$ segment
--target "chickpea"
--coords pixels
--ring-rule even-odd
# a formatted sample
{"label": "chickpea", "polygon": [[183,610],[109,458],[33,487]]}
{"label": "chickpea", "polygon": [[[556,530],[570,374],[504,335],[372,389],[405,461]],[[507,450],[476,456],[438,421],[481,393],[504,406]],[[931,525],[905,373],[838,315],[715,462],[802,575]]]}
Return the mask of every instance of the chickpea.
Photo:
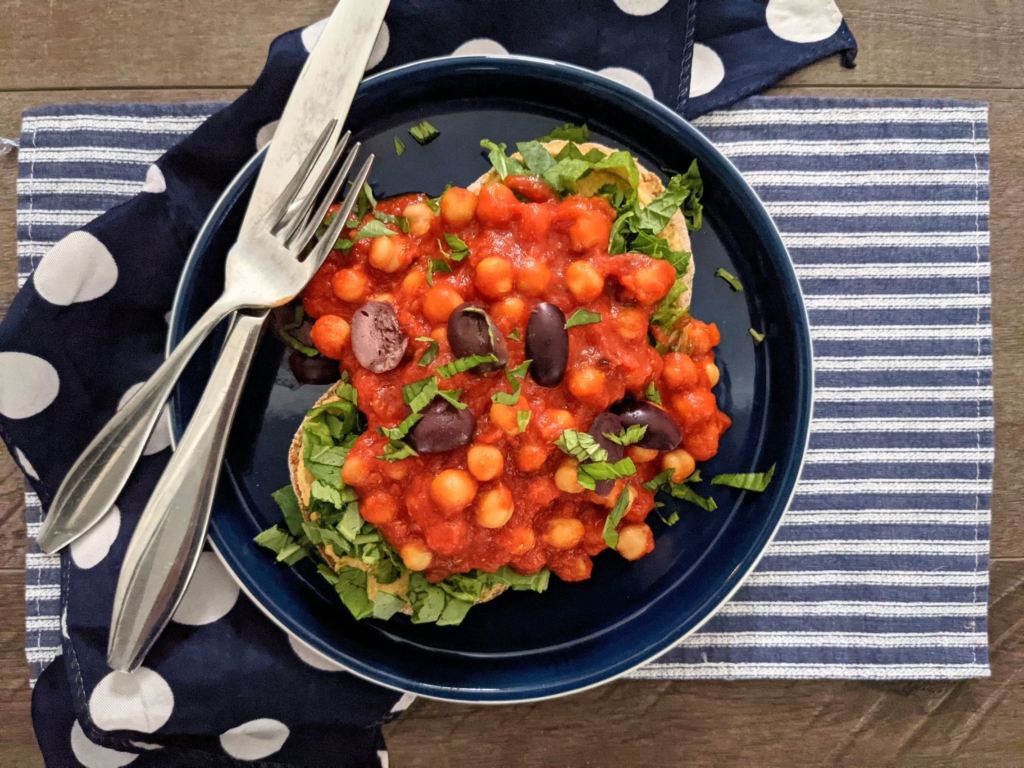
{"label": "chickpea", "polygon": [[428,232],[435,218],[434,211],[425,203],[421,202],[408,205],[401,214],[409,221],[409,233],[414,236],[422,236]]}
{"label": "chickpea", "polygon": [[482,494],[476,512],[477,523],[484,528],[495,529],[500,528],[508,522],[514,512],[514,504],[511,492],[506,486],[500,485]]}
{"label": "chickpea", "polygon": [[442,196],[440,202],[440,213],[446,223],[458,227],[465,225],[473,219],[478,203],[478,196],[474,193],[459,187],[450,187]]}
{"label": "chickpea", "polygon": [[523,472],[531,472],[539,470],[543,466],[551,451],[551,447],[546,445],[529,444],[522,447],[518,452],[516,458],[516,465],[519,470]]}
{"label": "chickpea", "polygon": [[430,493],[432,499],[442,512],[450,516],[462,511],[473,501],[477,492],[477,485],[468,472],[460,469],[447,469],[439,473],[431,482]]}
{"label": "chickpea", "polygon": [[573,415],[569,411],[562,409],[552,409],[544,412],[539,422],[541,435],[545,440],[554,441],[567,429],[571,429],[576,427],[576,421]]}
{"label": "chickpea", "polygon": [[716,364],[710,361],[705,364],[705,371],[711,387],[716,386],[720,378],[720,371]]}
{"label": "chickpea", "polygon": [[569,228],[569,235],[573,248],[578,252],[582,252],[592,248],[608,248],[611,225],[603,215],[593,210],[579,210],[576,215],[576,220]]}
{"label": "chickpea", "polygon": [[531,260],[520,267],[516,270],[515,283],[519,291],[528,296],[537,297],[542,295],[550,282],[551,272],[547,265],[541,262]]}
{"label": "chickpea", "polygon": [[348,322],[336,315],[324,315],[316,320],[310,332],[311,339],[315,347],[325,356],[331,359],[340,360],[344,350],[350,339],[350,327]]}
{"label": "chickpea", "polygon": [[555,484],[559,490],[566,493],[575,494],[583,493],[584,489],[578,482],[578,474],[577,472],[578,462],[574,459],[569,458],[562,462],[556,471],[554,478]]}
{"label": "chickpea", "polygon": [[388,478],[396,481],[405,479],[409,472],[409,464],[404,461],[397,461],[395,462],[384,462],[383,473]]}
{"label": "chickpea", "polygon": [[492,225],[501,224],[509,221],[520,204],[511,189],[502,183],[492,183],[480,190],[476,213],[477,218],[485,224]]}
{"label": "chickpea", "polygon": [[678,352],[673,352],[665,355],[662,376],[664,383],[671,389],[684,389],[692,387],[699,381],[699,369],[689,356]]}
{"label": "chickpea", "polygon": [[436,341],[437,341],[439,345],[447,344],[447,327],[444,325],[440,325],[430,330],[429,336]]}
{"label": "chickpea", "polygon": [[694,472],[696,468],[693,456],[685,450],[680,448],[666,453],[662,457],[662,468],[674,470],[671,480],[676,483],[682,482]]}
{"label": "chickpea", "polygon": [[430,565],[433,559],[433,553],[427,548],[425,544],[417,542],[411,542],[404,545],[400,548],[399,553],[405,565],[412,571],[423,571]]}
{"label": "chickpea", "polygon": [[654,259],[649,259],[648,263],[635,270],[630,281],[630,287],[639,302],[646,305],[651,305],[661,300],[668,293],[675,281],[676,275],[674,267],[666,261]]}
{"label": "chickpea", "polygon": [[465,300],[452,286],[436,283],[427,293],[423,303],[423,312],[428,321],[434,324],[446,323],[451,312]]}
{"label": "chickpea", "polygon": [[637,340],[646,339],[648,328],[648,319],[644,312],[638,309],[628,309],[621,309],[616,318],[616,324],[619,335],[628,340]]}
{"label": "chickpea", "polygon": [[656,459],[658,455],[658,450],[652,449],[642,448],[636,445],[631,445],[626,450],[626,455],[633,460],[635,464],[647,463]]}
{"label": "chickpea", "polygon": [[491,316],[494,321],[503,331],[510,332],[513,327],[520,326],[526,322],[528,318],[525,301],[517,297],[509,296],[491,306]]}
{"label": "chickpea", "polygon": [[519,405],[515,407],[497,403],[492,403],[489,413],[491,421],[509,436],[520,434],[517,416],[517,412],[521,410],[530,410],[528,405],[525,404],[521,397]]}
{"label": "chickpea", "polygon": [[566,271],[566,280],[569,290],[577,300],[584,303],[592,301],[600,296],[604,288],[604,278],[594,265],[586,260],[573,261]]}
{"label": "chickpea", "polygon": [[417,270],[410,271],[402,281],[401,288],[402,292],[412,295],[416,295],[419,291],[420,287],[425,283],[425,276],[422,271]]}
{"label": "chickpea", "polygon": [[569,390],[577,398],[584,399],[596,396],[602,392],[606,378],[605,374],[594,366],[583,366],[573,371],[569,377]]}
{"label": "chickpea", "polygon": [[389,273],[397,272],[407,266],[405,242],[397,235],[372,238],[369,255],[369,263],[374,267],[382,271]]}
{"label": "chickpea", "polygon": [[653,544],[653,535],[650,528],[645,524],[632,524],[623,527],[618,533],[618,543],[615,549],[626,559],[632,561],[640,558],[649,551],[649,543]]}
{"label": "chickpea", "polygon": [[528,203],[521,206],[521,233],[527,240],[540,241],[547,237],[555,215],[551,207],[545,204]]}
{"label": "chickpea", "polygon": [[571,549],[582,541],[586,529],[580,520],[573,518],[558,518],[550,521],[542,538],[547,545],[556,549]]}
{"label": "chickpea", "polygon": [[357,487],[367,483],[371,477],[371,469],[368,461],[362,455],[354,455],[350,453],[345,460],[341,470],[341,479],[349,486]]}
{"label": "chickpea", "polygon": [[633,486],[627,484],[621,480],[617,480],[610,494],[604,497],[599,497],[599,503],[608,508],[614,507],[623,492],[628,493],[628,503],[625,509],[628,511],[636,500],[639,493]]}
{"label": "chickpea", "polygon": [[514,556],[522,555],[532,549],[536,543],[535,533],[529,528],[523,528],[504,529],[499,535],[499,541],[504,548]]}
{"label": "chickpea", "polygon": [[393,496],[384,492],[375,492],[366,497],[359,506],[360,515],[366,521],[375,525],[391,522],[396,518],[399,512],[399,501]]}
{"label": "chickpea", "polygon": [[475,479],[484,482],[491,480],[501,475],[504,470],[504,457],[501,451],[494,446],[483,444],[473,444],[467,452],[467,463],[468,469]]}
{"label": "chickpea", "polygon": [[484,258],[477,264],[474,283],[480,293],[490,298],[499,298],[511,292],[513,284],[512,268],[508,261],[499,257],[493,256]]}
{"label": "chickpea", "polygon": [[332,291],[338,298],[348,302],[358,302],[364,295],[368,286],[368,278],[362,270],[350,268],[340,270],[334,274],[331,280]]}

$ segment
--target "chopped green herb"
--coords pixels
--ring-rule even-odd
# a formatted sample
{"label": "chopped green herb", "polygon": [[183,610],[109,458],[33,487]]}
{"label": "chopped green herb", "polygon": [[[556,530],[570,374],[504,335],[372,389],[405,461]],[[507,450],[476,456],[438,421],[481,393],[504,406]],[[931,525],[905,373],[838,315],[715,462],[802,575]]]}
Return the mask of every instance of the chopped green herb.
{"label": "chopped green herb", "polygon": [[500,392],[492,394],[492,402],[510,406],[516,404],[519,400],[521,388],[521,381],[525,376],[533,360],[527,360],[520,365],[513,369],[506,368],[505,373],[507,379],[512,388],[512,393]]}
{"label": "chopped green herb", "polygon": [[302,324],[304,317],[304,310],[301,304],[295,307],[294,322],[282,326],[278,329],[277,334],[281,340],[288,344],[301,353],[309,357],[314,357],[320,354],[318,350],[313,347],[304,344],[289,333],[289,331],[299,328]]}
{"label": "chopped green herb", "polygon": [[279,526],[275,525],[261,532],[253,539],[255,543],[272,551],[277,555],[276,560],[289,565],[293,565],[307,556],[305,549],[286,531]]}
{"label": "chopped green herb", "polygon": [[617,500],[606,520],[602,533],[603,540],[612,549],[616,548],[619,540],[618,534],[616,528],[629,507],[630,495],[628,487],[623,487]]}
{"label": "chopped green herb", "polygon": [[394,136],[394,142],[395,150],[397,155],[400,156],[404,153],[405,149],[405,145],[398,136]]}
{"label": "chopped green herb", "polygon": [[546,135],[536,140],[542,142],[547,142],[555,140],[564,140],[579,143],[585,142],[589,139],[590,133],[587,125],[585,124],[578,126],[572,123],[565,123],[561,127],[555,128]]}
{"label": "chopped green herb", "polygon": [[517,326],[508,334],[508,338],[517,342],[521,341],[520,332]]}
{"label": "chopped green herb", "polygon": [[722,485],[743,490],[762,492],[767,488],[774,474],[776,466],[774,463],[767,472],[758,473],[724,474],[718,475],[711,480],[711,485]]}
{"label": "chopped green herb", "polygon": [[463,410],[469,406],[460,400],[462,389],[450,390],[442,390],[438,389],[437,395],[459,410]]}
{"label": "chopped green herb", "polygon": [[647,490],[653,491],[662,490],[677,498],[694,504],[707,511],[715,511],[718,507],[713,498],[709,497],[702,497],[690,488],[689,483],[694,482],[700,482],[701,478],[698,470],[681,483],[672,483],[671,478],[674,470],[668,469],[658,474],[650,481],[641,486]]}
{"label": "chopped green herb", "polygon": [[516,415],[518,428],[520,433],[525,432],[529,424],[531,417],[531,411],[527,410],[518,410]]}
{"label": "chopped green herb", "polygon": [[398,227],[401,232],[405,233],[409,233],[409,222],[406,217],[391,215],[378,210],[373,211],[374,217],[382,222],[391,224]]}
{"label": "chopped green herb", "polygon": [[466,357],[457,359],[437,369],[437,374],[444,378],[449,378],[472,369],[481,364],[486,363],[495,363],[499,362],[497,357],[493,354],[485,355],[473,355]]}
{"label": "chopped green herb", "polygon": [[649,384],[645,394],[646,398],[658,405],[662,405],[662,400],[660,394],[653,381]]}
{"label": "chopped green herb", "polygon": [[409,129],[409,134],[421,145],[425,145],[436,139],[441,134],[434,126],[427,121],[423,121]]}
{"label": "chopped green herb", "polygon": [[384,448],[384,453],[375,457],[379,459],[385,460],[391,463],[408,458],[418,456],[418,454],[413,448],[403,441],[390,441]]}
{"label": "chopped green herb", "polygon": [[430,337],[415,337],[415,341],[426,343],[427,347],[420,359],[418,363],[419,366],[425,367],[435,360],[439,351],[439,345],[437,341]]}
{"label": "chopped green herb", "polygon": [[376,598],[373,602],[373,609],[372,614],[374,618],[381,620],[387,620],[400,611],[406,604],[404,600],[394,595],[383,592],[378,592]]}
{"label": "chopped green herb", "polygon": [[660,502],[656,502],[654,508],[659,517],[665,525],[672,526],[678,522],[680,518],[678,512],[672,511],[668,517],[665,517],[660,510],[666,505]]}
{"label": "chopped green herb", "polygon": [[435,215],[440,215],[440,196],[435,198],[430,198],[425,201],[426,205],[430,208]]}
{"label": "chopped green herb", "polygon": [[756,344],[760,344],[766,338],[766,334],[758,331],[751,327],[748,332],[751,336]]}
{"label": "chopped green herb", "polygon": [[679,297],[687,290],[683,279],[678,279],[668,293],[662,300],[655,311],[651,316],[650,323],[668,331],[675,330],[680,321],[687,316],[688,310],[679,306]]}
{"label": "chopped green herb", "polygon": [[533,141],[529,142],[521,142],[517,144],[517,148],[525,164],[530,172],[536,175],[540,175],[554,165],[556,161],[542,144],[538,141]]}
{"label": "chopped green herb", "polygon": [[418,411],[414,411],[395,427],[378,427],[378,433],[383,436],[388,438],[393,441],[398,441],[408,435],[411,430],[422,418],[422,414]]}
{"label": "chopped green herb", "polygon": [[715,276],[721,278],[727,282],[735,292],[743,291],[743,286],[737,278],[729,272],[723,268],[719,268],[715,273]]}
{"label": "chopped green herb", "polygon": [[600,313],[591,312],[585,309],[581,308],[575,311],[565,324],[564,328],[567,329],[601,322],[602,316]]}
{"label": "chopped green herb", "polygon": [[604,433],[604,437],[612,442],[621,446],[628,446],[638,443],[645,435],[648,428],[646,424],[632,424],[617,434],[611,433]]}
{"label": "chopped green herb", "polygon": [[270,494],[281,510],[290,534],[296,537],[301,536],[303,519],[297,497],[292,486],[288,485]]}
{"label": "chopped green herb", "polygon": [[398,235],[398,233],[390,229],[377,219],[373,219],[362,225],[353,237],[351,241],[337,241],[340,243],[344,242],[350,244],[346,246],[337,246],[344,249],[349,248],[358,240],[366,238],[386,237]]}
{"label": "chopped green herb", "polygon": [[470,250],[465,242],[455,235],[446,232],[444,238],[451,250],[450,254],[446,252],[438,239],[438,246],[441,253],[448,258],[456,262],[460,262],[470,255]]}
{"label": "chopped green herb", "polygon": [[565,453],[581,462],[588,461],[605,462],[608,458],[607,451],[597,443],[595,439],[587,433],[572,429],[568,429],[563,431],[554,444]]}
{"label": "chopped green herb", "polygon": [[525,175],[527,171],[526,167],[515,158],[508,157],[505,153],[507,146],[506,144],[496,144],[493,142],[485,139],[480,142],[480,146],[485,149],[489,150],[488,158],[492,166],[502,180],[511,175]]}
{"label": "chopped green herb", "polygon": [[618,479],[634,475],[637,469],[629,457],[613,463],[606,461],[584,462],[579,464],[577,468],[577,480],[580,485],[590,490],[594,490],[598,481]]}
{"label": "chopped green herb", "polygon": [[437,395],[439,390],[437,376],[431,376],[404,386],[402,390],[403,399],[413,413],[420,413],[433,399]]}
{"label": "chopped green herb", "polygon": [[435,274],[442,273],[453,274],[452,266],[444,258],[436,259],[428,259],[428,270],[426,280],[428,285],[433,286],[433,279]]}

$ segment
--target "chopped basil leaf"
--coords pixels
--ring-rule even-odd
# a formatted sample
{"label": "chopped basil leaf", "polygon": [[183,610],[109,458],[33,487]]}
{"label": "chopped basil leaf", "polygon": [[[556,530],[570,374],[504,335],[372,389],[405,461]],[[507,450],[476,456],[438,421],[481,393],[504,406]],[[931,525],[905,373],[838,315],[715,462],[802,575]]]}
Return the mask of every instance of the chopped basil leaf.
{"label": "chopped basil leaf", "polygon": [[384,453],[375,457],[379,459],[385,460],[391,463],[408,458],[418,456],[418,454],[413,448],[403,441],[390,441],[384,448]]}
{"label": "chopped basil leaf", "polygon": [[572,429],[564,430],[554,444],[563,452],[579,461],[595,461],[602,462],[607,461],[608,457],[607,451],[597,443],[595,439],[587,433]]}
{"label": "chopped basil leaf", "polygon": [[766,337],[766,334],[758,331],[751,327],[748,331],[754,341],[756,345],[762,343]]}
{"label": "chopped basil leaf", "polygon": [[355,619],[359,620],[373,615],[373,604],[369,599],[367,593],[367,573],[357,568],[343,568],[338,574],[334,587],[342,602],[349,610]]}
{"label": "chopped basil leaf", "polygon": [[440,195],[439,197],[427,199],[425,202],[435,215],[440,215]]}
{"label": "chopped basil leaf", "polygon": [[512,393],[500,392],[492,394],[492,402],[507,405],[515,405],[519,400],[521,388],[521,381],[525,376],[533,359],[525,361],[520,365],[513,369],[506,368],[505,374],[508,381],[512,388]]}
{"label": "chopped basil leaf", "polygon": [[540,175],[556,164],[555,160],[549,153],[545,147],[538,141],[517,143],[517,148],[525,164],[531,173]]}
{"label": "chopped basil leaf", "polygon": [[303,307],[300,303],[295,308],[294,321],[279,327],[277,333],[280,339],[308,357],[313,357],[320,354],[318,350],[302,343],[288,332],[301,327],[305,315]]}
{"label": "chopped basil leaf", "polygon": [[438,393],[438,381],[436,376],[431,376],[406,385],[402,389],[403,399],[410,408],[413,413],[419,413],[429,404]]}
{"label": "chopped basil leaf", "polygon": [[645,394],[646,398],[658,405],[662,405],[662,400],[660,394],[653,381],[649,384]]}
{"label": "chopped basil leaf", "polygon": [[425,367],[435,360],[439,351],[439,345],[437,341],[430,337],[415,337],[415,341],[426,343],[427,347],[417,364],[422,367]]}
{"label": "chopped basil leaf", "polygon": [[421,145],[425,145],[436,139],[440,134],[438,130],[431,124],[427,121],[423,121],[409,129],[409,134]]}
{"label": "chopped basil leaf", "polygon": [[391,224],[398,227],[402,233],[409,233],[409,223],[408,218],[384,213],[376,209],[373,213],[374,217],[382,222]]}
{"label": "chopped basil leaf", "polygon": [[583,156],[575,144],[569,143],[556,157],[556,163],[540,174],[541,178],[553,187],[555,191],[563,195],[577,193],[587,196],[597,189],[581,188],[581,184],[587,176],[599,171],[607,172],[597,177],[601,180],[610,178],[614,183],[624,185],[634,191],[639,183],[639,172],[631,154],[623,150],[613,152],[607,155],[596,149]]}
{"label": "chopped basil leaf", "polygon": [[485,586],[508,585],[515,591],[533,591],[539,593],[545,592],[549,584],[550,573],[546,568],[534,574],[518,574],[507,565],[501,567],[495,573],[478,572],[478,578]]}
{"label": "chopped basil leaf", "polygon": [[401,610],[407,603],[401,598],[391,594],[383,592],[378,592],[376,598],[373,602],[372,616],[377,619],[384,620],[390,619],[393,615]]}
{"label": "chopped basil leaf", "polygon": [[660,490],[662,487],[671,483],[671,478],[674,473],[675,469],[666,469],[659,473],[653,478],[650,481],[643,483],[641,487],[652,492]]}
{"label": "chopped basil leaf", "polygon": [[376,219],[373,219],[364,224],[357,232],[353,238],[353,242],[366,238],[386,237],[398,235],[398,233],[390,229],[382,222]]}
{"label": "chopped basil leaf", "polygon": [[714,511],[718,508],[715,500],[711,497],[703,498],[689,487],[690,482],[700,482],[701,478],[698,470],[681,483],[672,483],[671,478],[674,470],[668,469],[658,474],[650,481],[641,486],[647,490],[653,491],[662,490],[677,498],[694,504],[707,511]]}
{"label": "chopped basil leaf", "polygon": [[[405,437],[411,430],[422,418],[422,414],[417,411],[414,411],[395,427],[391,428],[382,426],[378,428],[378,433],[392,441],[398,441]],[[421,394],[427,393],[425,389]]]}
{"label": "chopped basil leaf", "polygon": [[525,432],[531,419],[531,411],[527,410],[519,410],[516,415],[518,428],[520,433]]}
{"label": "chopped basil leaf", "polygon": [[643,232],[638,232],[630,245],[629,252],[638,253],[669,262],[675,269],[678,276],[683,276],[687,271],[691,257],[690,253],[686,251],[673,251],[665,239]]}
{"label": "chopped basil leaf", "polygon": [[497,357],[493,354],[485,355],[473,355],[466,357],[457,359],[437,369],[437,374],[444,378],[449,378],[472,369],[481,364],[486,363],[495,363],[499,362]]}
{"label": "chopped basil leaf", "polygon": [[678,512],[672,511],[667,518],[659,511],[665,506],[660,502],[656,502],[654,506],[656,512],[663,523],[668,526],[674,526],[680,519]]}
{"label": "chopped basil leaf", "polygon": [[646,433],[648,428],[646,424],[632,424],[617,434],[609,433],[604,433],[604,437],[612,442],[621,446],[629,446],[637,443],[643,438]]}
{"label": "chopped basil leaf", "polygon": [[301,535],[303,519],[298,499],[292,486],[290,484],[275,491],[271,495],[281,510],[286,524],[291,535],[297,537]]}
{"label": "chopped basil leaf", "polygon": [[687,289],[683,279],[678,279],[668,293],[662,300],[655,311],[651,316],[650,323],[670,332],[676,329],[681,321],[687,316],[688,311],[679,306],[679,298]]}
{"label": "chopped basil leaf", "polygon": [[724,474],[718,475],[711,480],[711,485],[722,485],[743,490],[762,492],[767,488],[774,474],[776,466],[774,463],[767,472],[758,473]]}
{"label": "chopped basil leaf", "polygon": [[288,532],[282,529],[278,524],[259,533],[253,540],[257,544],[274,552],[277,556],[277,561],[292,565],[307,556],[306,550]]}
{"label": "chopped basil leaf", "polygon": [[624,486],[621,490],[619,497],[607,518],[602,533],[602,537],[604,541],[609,547],[613,549],[617,546],[619,539],[616,528],[629,507],[630,495],[628,486]]}
{"label": "chopped basil leaf", "polygon": [[564,329],[592,324],[600,323],[602,316],[600,313],[591,312],[585,309],[581,308],[576,310],[564,325]]}
{"label": "chopped basil leaf", "polygon": [[456,626],[461,624],[467,613],[474,603],[453,598],[447,600],[444,608],[436,622],[438,626]]}
{"label": "chopped basil leaf", "polygon": [[521,341],[520,332],[517,326],[508,334],[508,338],[517,342]]}
{"label": "chopped basil leaf", "polygon": [[453,274],[452,266],[444,258],[434,259],[428,259],[427,285],[433,286],[433,279],[435,274],[442,273]]}
{"label": "chopped basil leaf", "polygon": [[627,457],[615,463],[604,461],[588,462],[580,463],[577,468],[577,480],[583,487],[594,490],[597,481],[618,479],[634,475],[637,469],[631,459]]}
{"label": "chopped basil leaf", "polygon": [[405,150],[405,144],[398,138],[400,137],[394,136],[394,142],[395,150],[397,155],[401,156]]}
{"label": "chopped basil leaf", "polygon": [[480,146],[485,149],[489,150],[488,158],[492,166],[502,180],[511,175],[526,175],[528,171],[524,165],[516,159],[505,155],[507,144],[496,144],[489,140],[485,139],[480,142]]}
{"label": "chopped basil leaf", "polygon": [[735,292],[743,291],[743,286],[737,278],[729,272],[723,268],[719,268],[715,273],[715,277],[719,277],[726,281]]}
{"label": "chopped basil leaf", "polygon": [[561,127],[555,128],[546,135],[536,140],[542,142],[547,142],[555,140],[565,140],[578,143],[586,142],[589,138],[590,134],[587,124],[579,126],[571,123],[565,123]]}
{"label": "chopped basil leaf", "polygon": [[371,212],[376,207],[377,202],[368,183],[365,183],[357,198],[355,213],[357,221],[361,221],[367,213]]}
{"label": "chopped basil leaf", "polygon": [[444,238],[451,250],[450,254],[446,252],[438,239],[438,246],[441,253],[453,261],[460,262],[470,255],[470,250],[465,242],[455,235],[446,232]]}
{"label": "chopped basil leaf", "polygon": [[456,390],[438,390],[437,395],[459,410],[463,410],[468,407],[467,404],[463,403],[460,399],[462,391],[460,388]]}

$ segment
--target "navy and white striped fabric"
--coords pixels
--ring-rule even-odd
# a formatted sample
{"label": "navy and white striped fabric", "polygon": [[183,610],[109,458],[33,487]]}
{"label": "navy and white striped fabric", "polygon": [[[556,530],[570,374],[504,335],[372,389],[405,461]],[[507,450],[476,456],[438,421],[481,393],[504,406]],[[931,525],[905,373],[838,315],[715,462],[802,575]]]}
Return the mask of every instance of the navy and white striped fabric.
{"label": "navy and white striped fabric", "polygon": [[[988,559],[993,440],[988,218],[989,206],[987,108],[981,104],[947,101],[867,101],[757,97],[694,122],[739,166],[766,202],[793,257],[811,318],[816,368],[815,408],[810,448],[795,500],[774,543],[744,587],[701,631],[632,676],[640,678],[959,678],[988,674],[987,623]],[[79,224],[140,191],[150,162],[194,129],[218,104],[48,107],[25,114],[18,185],[19,271],[23,283],[42,254]],[[60,557],[39,554],[33,539],[42,517],[38,497],[25,496],[29,532],[26,598],[27,657],[37,675],[60,651]]]}

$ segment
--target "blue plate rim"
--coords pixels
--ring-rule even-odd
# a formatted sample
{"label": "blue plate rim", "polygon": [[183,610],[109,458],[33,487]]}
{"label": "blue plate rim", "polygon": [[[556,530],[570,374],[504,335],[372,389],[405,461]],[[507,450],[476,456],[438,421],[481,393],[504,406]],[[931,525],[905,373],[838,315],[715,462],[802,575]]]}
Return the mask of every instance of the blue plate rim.
{"label": "blue plate rim", "polygon": [[[503,64],[528,65],[563,73],[619,91],[621,95],[636,102],[639,107],[675,124],[731,172],[732,191],[746,196],[760,221],[752,221],[768,249],[784,253],[789,267],[786,278],[793,288],[790,297],[798,306],[798,325],[803,337],[800,346],[807,378],[800,424],[804,435],[790,490],[774,525],[759,548],[751,548],[744,559],[750,561],[728,591],[716,597],[714,606],[692,626],[638,662],[593,682],[521,698],[503,698],[500,691],[450,687],[448,696],[438,691],[410,690],[388,680],[372,676],[336,657],[321,651],[278,617],[256,597],[217,544],[212,529],[207,539],[213,551],[243,592],[263,614],[290,637],[319,653],[361,679],[397,691],[446,702],[501,705],[533,702],[562,697],[595,688],[622,677],[662,656],[713,618],[743,585],[762,559],[778,532],[791,505],[805,462],[810,439],[810,425],[814,402],[815,365],[810,337],[810,320],[791,256],[774,221],[759,196],[728,157],[687,120],[659,102],[631,88],[585,68],[563,62],[536,57],[516,55],[475,55],[458,57],[447,56],[425,59],[385,70],[364,78],[362,84],[442,65],[468,68],[483,65],[501,68]],[[259,168],[270,144],[256,152],[238,172],[215,203],[199,231],[183,266],[168,321],[169,328],[165,352],[168,356],[182,334],[184,295],[209,241]],[[171,447],[176,448],[178,437],[172,420]],[[534,688],[542,689],[551,685],[535,684]]]}

